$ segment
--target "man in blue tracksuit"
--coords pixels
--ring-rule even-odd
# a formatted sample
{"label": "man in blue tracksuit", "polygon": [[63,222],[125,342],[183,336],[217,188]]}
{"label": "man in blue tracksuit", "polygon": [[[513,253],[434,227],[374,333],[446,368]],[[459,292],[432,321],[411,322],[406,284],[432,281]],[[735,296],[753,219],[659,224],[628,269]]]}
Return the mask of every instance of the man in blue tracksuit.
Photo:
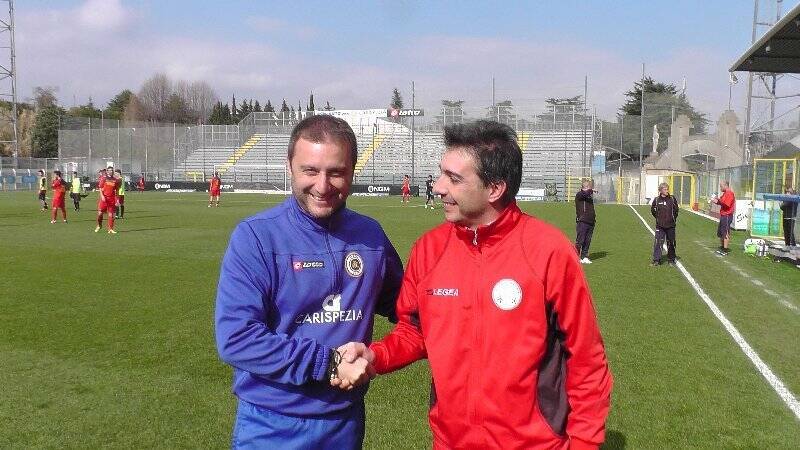
{"label": "man in blue tracksuit", "polygon": [[[216,303],[215,319],[217,348],[222,359],[234,368],[233,391],[239,400],[232,442],[232,448],[328,449],[359,449],[363,443],[365,382],[375,373],[364,359],[349,363],[342,361],[338,347],[352,341],[371,342],[374,312],[395,320],[395,303],[402,277],[402,262],[377,221],[344,208],[352,181],[357,152],[355,134],[343,120],[322,114],[302,120],[291,133],[288,155],[293,195],[280,205],[244,220],[234,229],[222,263]],[[331,380],[349,388],[344,390],[331,386]]]}

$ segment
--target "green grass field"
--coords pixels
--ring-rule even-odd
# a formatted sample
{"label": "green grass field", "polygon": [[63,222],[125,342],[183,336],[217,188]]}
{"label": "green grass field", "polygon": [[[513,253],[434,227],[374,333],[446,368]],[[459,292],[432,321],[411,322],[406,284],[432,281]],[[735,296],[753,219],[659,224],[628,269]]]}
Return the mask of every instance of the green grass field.
{"label": "green grass field", "polygon": [[[240,219],[278,203],[282,198],[251,194],[226,195],[220,208],[206,209],[204,194],[129,193],[125,220],[119,222],[118,235],[94,234],[94,194],[86,199],[82,213],[69,212],[70,223],[51,225],[31,192],[0,194],[0,331],[0,448],[223,448],[228,447],[236,400],[229,392],[231,369],[218,361],[213,338],[213,308],[220,260],[232,228]],[[606,448],[795,448],[800,440],[800,422],[755,368],[676,268],[648,266],[653,239],[628,205],[600,205],[589,267],[585,265],[615,381]],[[677,230],[678,255],[693,277],[794,395],[800,394],[800,269],[733,251],[725,260],[713,254],[716,224],[684,211]],[[368,414],[366,448],[430,448],[427,415],[429,379],[425,362],[374,381],[367,398]],[[401,206],[398,198],[350,198],[349,207],[379,219],[403,258],[420,234],[442,221],[442,212]],[[562,228],[569,237],[575,232],[572,204],[525,203],[523,209]],[[390,325],[379,318],[375,333],[380,338]],[[733,245],[738,249],[746,235],[736,232]],[[651,223],[648,207],[636,208]]]}

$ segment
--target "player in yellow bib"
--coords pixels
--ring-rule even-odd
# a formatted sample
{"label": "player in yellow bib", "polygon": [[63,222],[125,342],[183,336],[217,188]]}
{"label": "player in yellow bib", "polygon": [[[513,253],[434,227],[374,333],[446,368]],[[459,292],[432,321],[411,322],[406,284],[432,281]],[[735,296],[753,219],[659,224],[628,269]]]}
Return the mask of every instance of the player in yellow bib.
{"label": "player in yellow bib", "polygon": [[74,208],[75,212],[80,211],[80,205],[81,195],[83,192],[81,181],[76,171],[72,171],[72,175],[70,191],[70,195],[73,201]]}
{"label": "player in yellow bib", "polygon": [[48,211],[48,207],[46,199],[46,195],[48,187],[47,178],[46,178],[43,170],[38,170],[38,198],[41,204],[41,211]]}
{"label": "player in yellow bib", "polygon": [[120,169],[115,169],[116,177],[120,180],[116,198],[117,200],[116,216],[115,218],[119,219],[123,219],[124,217],[125,206],[124,205],[126,189],[126,185],[124,180]]}

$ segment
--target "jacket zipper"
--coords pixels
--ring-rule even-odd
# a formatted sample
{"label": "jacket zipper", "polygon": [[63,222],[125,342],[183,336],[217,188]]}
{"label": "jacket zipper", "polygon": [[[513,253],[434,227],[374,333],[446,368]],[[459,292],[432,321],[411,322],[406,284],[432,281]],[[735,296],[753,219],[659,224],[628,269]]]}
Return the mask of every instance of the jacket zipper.
{"label": "jacket zipper", "polygon": [[325,241],[327,249],[331,259],[334,271],[334,275],[333,286],[334,290],[333,294],[341,294],[342,290],[341,285],[341,276],[339,271],[339,267],[332,250],[330,245],[328,232],[324,230]]}

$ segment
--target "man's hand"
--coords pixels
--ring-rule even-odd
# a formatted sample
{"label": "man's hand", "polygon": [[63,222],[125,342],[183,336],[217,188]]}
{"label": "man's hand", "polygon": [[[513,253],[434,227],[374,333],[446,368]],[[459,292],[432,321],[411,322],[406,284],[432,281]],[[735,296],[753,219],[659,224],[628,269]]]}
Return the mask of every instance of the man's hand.
{"label": "man's hand", "polygon": [[342,355],[342,359],[337,368],[337,376],[329,382],[333,386],[345,390],[350,390],[357,386],[366,383],[377,375],[372,365],[375,355],[367,346],[362,343],[352,342],[341,346],[336,350]]}
{"label": "man's hand", "polygon": [[375,377],[375,371],[371,364],[364,358],[357,358],[354,362],[349,363],[344,360],[340,363],[337,369],[337,377],[331,380],[331,385],[343,390],[349,390],[366,383],[370,380]]}
{"label": "man's hand", "polygon": [[362,343],[356,342],[351,342],[340,346],[337,350],[342,356],[343,362],[353,363],[359,357],[366,359],[371,364],[374,360],[375,356],[371,349]]}

